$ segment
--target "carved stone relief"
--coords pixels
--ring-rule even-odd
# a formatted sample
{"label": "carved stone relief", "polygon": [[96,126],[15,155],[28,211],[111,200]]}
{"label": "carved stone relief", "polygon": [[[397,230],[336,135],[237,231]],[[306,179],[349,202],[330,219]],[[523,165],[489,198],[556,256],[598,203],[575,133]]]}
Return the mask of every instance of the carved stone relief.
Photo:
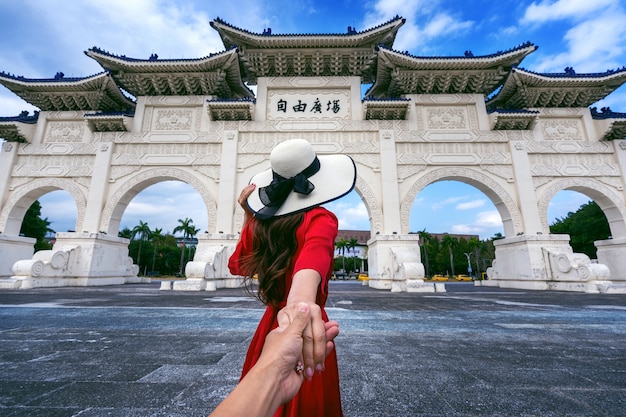
{"label": "carved stone relief", "polygon": [[51,142],[82,142],[83,136],[86,126],[84,122],[63,122],[49,121],[45,135],[44,142],[50,143]]}
{"label": "carved stone relief", "polygon": [[426,120],[426,129],[443,130],[469,129],[467,118],[467,109],[464,107],[425,107],[424,109]]}
{"label": "carved stone relief", "polygon": [[168,109],[156,108],[152,130],[157,131],[168,131],[187,130],[191,130],[193,125],[194,119],[193,110],[188,108],[170,108]]}
{"label": "carved stone relief", "polygon": [[534,154],[529,156],[531,163],[531,172],[533,176],[620,176],[620,171],[613,160],[612,155],[606,154]]}
{"label": "carved stone relief", "polygon": [[581,121],[578,119],[540,119],[541,128],[545,139],[548,140],[585,140]]}

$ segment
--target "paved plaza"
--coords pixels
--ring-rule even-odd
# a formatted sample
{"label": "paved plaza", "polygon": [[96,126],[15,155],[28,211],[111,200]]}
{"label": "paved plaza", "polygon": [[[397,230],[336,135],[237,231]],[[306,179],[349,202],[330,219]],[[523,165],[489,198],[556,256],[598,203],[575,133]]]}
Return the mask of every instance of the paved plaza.
{"label": "paved plaza", "polygon": [[[587,294],[474,287],[471,283],[448,283],[446,293],[394,293],[372,289],[355,282],[331,282],[328,315],[340,322],[341,334],[337,340],[344,413],[349,416],[626,416],[626,295]],[[161,291],[158,283],[107,287],[0,290],[0,416],[202,416],[208,414],[236,385],[245,351],[262,312],[262,306],[241,289],[223,289],[213,292],[181,292]]]}

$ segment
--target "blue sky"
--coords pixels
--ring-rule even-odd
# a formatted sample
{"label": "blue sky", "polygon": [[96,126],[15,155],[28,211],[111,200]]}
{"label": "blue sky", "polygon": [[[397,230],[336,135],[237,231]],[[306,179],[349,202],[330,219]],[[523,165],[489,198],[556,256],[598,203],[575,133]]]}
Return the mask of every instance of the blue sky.
{"label": "blue sky", "polygon": [[[94,45],[115,54],[144,59],[156,52],[161,58],[196,58],[224,50],[218,35],[208,23],[218,17],[233,25],[258,33],[269,27],[273,33],[345,33],[348,25],[362,31],[383,23],[397,15],[404,17],[407,23],[399,30],[393,49],[424,56],[443,55],[462,55],[465,50],[481,55],[509,49],[527,41],[539,46],[538,50],[523,60],[520,67],[536,72],[562,72],[565,67],[573,67],[576,72],[601,72],[626,66],[626,6],[623,0],[494,1],[490,0],[365,0],[304,1],[128,0],[23,0],[0,2],[0,71],[32,78],[50,78],[60,71],[67,77],[82,77],[102,72],[102,67],[82,53]],[[441,182],[430,185],[418,195],[411,213],[411,231],[426,229],[432,233],[476,233],[484,240],[503,230],[499,216],[490,200],[476,188],[457,182]],[[191,187],[181,183],[164,183],[147,188],[132,201],[123,217],[122,226],[134,227],[140,219],[169,232],[177,225],[177,219],[190,217],[201,230],[206,230],[206,213],[199,196]],[[76,208],[66,192],[53,192],[41,198],[44,216],[51,220],[53,230],[62,231],[74,228]],[[368,230],[367,210],[355,193],[330,206],[338,214],[341,228]],[[550,221],[567,215],[589,199],[575,192],[560,192],[553,200],[548,213]],[[0,85],[0,116],[15,116],[23,110],[36,110]],[[598,107],[608,106],[615,111],[626,112],[626,85],[598,103]]]}

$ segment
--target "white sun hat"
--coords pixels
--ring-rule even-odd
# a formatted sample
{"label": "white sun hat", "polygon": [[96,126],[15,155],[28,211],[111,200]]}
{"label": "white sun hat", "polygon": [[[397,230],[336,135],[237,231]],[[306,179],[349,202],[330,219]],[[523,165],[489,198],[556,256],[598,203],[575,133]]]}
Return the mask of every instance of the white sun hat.
{"label": "white sun hat", "polygon": [[280,143],[274,147],[270,155],[271,168],[253,176],[249,182],[257,185],[253,193],[247,198],[247,205],[257,218],[263,220],[303,211],[324,204],[342,197],[354,189],[356,178],[356,166],[352,158],[343,154],[317,155],[310,143],[303,139],[292,139]]}

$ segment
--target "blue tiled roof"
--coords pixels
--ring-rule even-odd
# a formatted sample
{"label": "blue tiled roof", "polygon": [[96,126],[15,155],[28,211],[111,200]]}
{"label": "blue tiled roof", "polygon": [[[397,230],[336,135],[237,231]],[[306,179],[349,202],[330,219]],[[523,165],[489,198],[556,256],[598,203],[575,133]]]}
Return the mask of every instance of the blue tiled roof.
{"label": "blue tiled roof", "polygon": [[626,113],[614,112],[608,107],[601,108],[599,113],[596,107],[590,107],[591,113],[593,119],[600,120],[613,118],[618,119],[626,119]]}
{"label": "blue tiled roof", "polygon": [[535,75],[552,78],[600,78],[619,73],[626,72],[626,66],[618,69],[610,69],[605,72],[601,73],[576,73],[572,67],[566,67],[562,73],[544,73],[534,72],[524,68],[518,68],[521,70],[528,73]]}
{"label": "blue tiled roof", "polygon": [[85,80],[99,76],[109,72],[105,71],[85,77],[65,77],[63,73],[59,72],[52,78],[41,78],[37,79],[29,78],[19,75],[19,76],[1,71],[0,76],[20,81],[31,83],[54,82],[75,82]]}
{"label": "blue tiled roof", "polygon": [[384,49],[404,55],[412,58],[423,59],[435,59],[439,60],[444,59],[470,59],[483,58],[490,58],[500,56],[519,50],[534,46],[536,50],[538,47],[531,42],[527,41],[508,50],[502,51],[498,51],[494,53],[486,55],[475,55],[469,50],[465,50],[464,55],[454,56],[418,56],[410,54],[408,51],[400,51],[394,50],[385,46],[381,44],[377,45],[377,49]]}
{"label": "blue tiled roof", "polygon": [[34,124],[37,123],[39,115],[39,111],[34,111],[34,115],[29,115],[29,111],[22,111],[19,116],[5,117],[0,117],[0,122],[18,122],[30,124]]}
{"label": "blue tiled roof", "polygon": [[279,34],[272,34],[270,28],[261,33],[255,33],[235,26],[228,23],[219,17],[215,19],[215,21],[238,31],[251,35],[255,35],[279,37],[295,37],[318,36],[352,36],[356,34],[362,34],[376,30],[393,22],[399,20],[405,21],[405,19],[397,15],[395,17],[377,26],[368,29],[364,31],[357,31],[355,27],[349,26],[347,33],[303,33],[291,34],[287,33]]}
{"label": "blue tiled roof", "polygon": [[158,54],[153,54],[147,59],[131,58],[124,55],[116,55],[95,46],[84,53],[91,52],[98,53],[106,56],[123,60],[129,62],[165,62],[196,61],[200,61],[227,53],[233,49],[237,49],[237,47],[233,47],[229,49],[208,55],[208,56],[197,58],[164,59],[158,59]]}

